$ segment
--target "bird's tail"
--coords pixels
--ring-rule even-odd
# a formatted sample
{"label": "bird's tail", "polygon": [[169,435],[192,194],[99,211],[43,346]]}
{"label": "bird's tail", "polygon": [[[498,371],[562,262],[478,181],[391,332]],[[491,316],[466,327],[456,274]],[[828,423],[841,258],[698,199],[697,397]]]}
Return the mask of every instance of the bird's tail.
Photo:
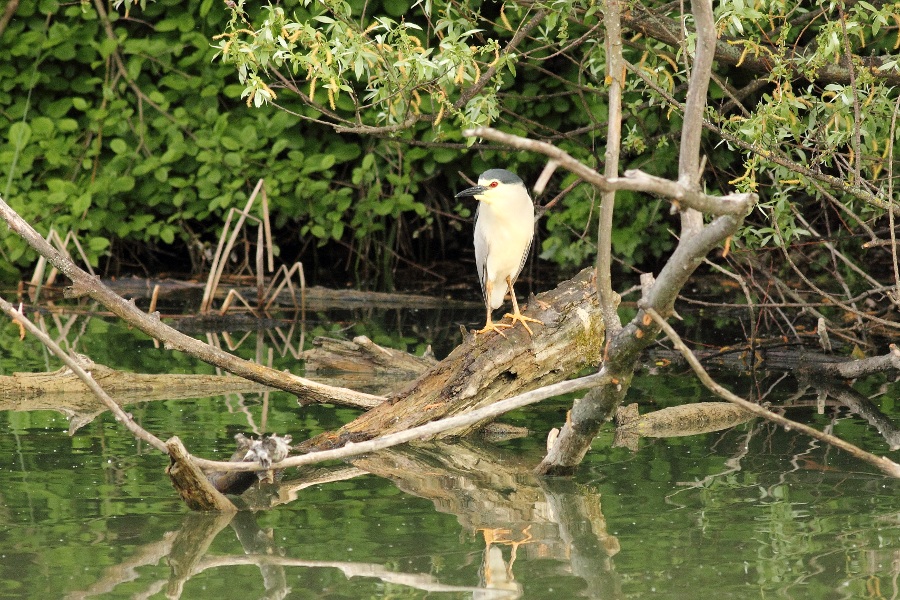
{"label": "bird's tail", "polygon": [[501,284],[496,286],[491,290],[490,305],[492,309],[497,309],[502,305],[507,291],[506,282],[504,282]]}

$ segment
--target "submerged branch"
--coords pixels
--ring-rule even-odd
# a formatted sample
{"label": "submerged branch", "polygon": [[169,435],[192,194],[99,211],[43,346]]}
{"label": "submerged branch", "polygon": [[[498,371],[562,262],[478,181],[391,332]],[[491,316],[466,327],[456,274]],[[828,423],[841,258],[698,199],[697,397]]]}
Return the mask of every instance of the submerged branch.
{"label": "submerged branch", "polygon": [[741,398],[717,383],[712,378],[670,325],[653,309],[646,306],[645,311],[656,323],[682,354],[703,384],[711,391],[720,397],[739,406],[744,409],[768,420],[797,431],[841,449],[855,457],[875,466],[892,477],[900,478],[900,465],[885,457],[880,457],[865,451],[854,445],[835,436],[823,432],[770,411],[759,405]]}
{"label": "submerged branch", "polygon": [[36,326],[20,311],[4,299],[0,297],[0,309],[5,313],[16,323],[23,327],[34,336],[66,365],[94,394],[115,416],[117,420],[123,423],[135,437],[145,441],[161,452],[168,453],[168,448],[163,441],[137,424],[129,413],[125,412],[97,383],[90,374],[83,369],[76,359],[70,356],[64,351],[47,335]]}
{"label": "submerged branch", "polygon": [[900,348],[895,344],[890,344],[888,353],[884,355],[856,360],[831,363],[818,366],[824,372],[841,378],[852,379],[875,373],[891,370],[900,371]]}

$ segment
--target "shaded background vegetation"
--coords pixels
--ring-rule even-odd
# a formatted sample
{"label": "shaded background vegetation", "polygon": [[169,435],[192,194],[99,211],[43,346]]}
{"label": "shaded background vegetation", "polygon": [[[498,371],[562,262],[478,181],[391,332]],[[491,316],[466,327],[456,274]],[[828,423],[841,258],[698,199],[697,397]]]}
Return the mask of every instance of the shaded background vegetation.
{"label": "shaded background vegetation", "polygon": [[[469,251],[471,205],[454,201],[453,192],[465,184],[459,172],[472,176],[492,165],[504,165],[532,181],[542,166],[530,156],[493,149],[466,153],[458,135],[437,142],[425,122],[397,136],[336,135],[332,128],[274,108],[247,108],[232,67],[214,59],[213,37],[224,30],[229,17],[222,2],[161,0],[118,12],[104,3],[65,3],[22,0],[2,35],[0,95],[0,168],[3,198],[42,231],[77,232],[94,262],[111,274],[148,271],[199,272],[229,207],[242,207],[257,179],[264,176],[284,261],[300,259],[330,266],[338,259],[364,284],[391,287],[391,269],[411,263],[425,265]],[[546,78],[539,72],[527,72],[504,83],[502,120],[518,119],[547,133],[587,126],[600,136],[605,108],[603,94],[572,94],[563,78]],[[591,214],[596,200],[591,190],[579,188],[544,221],[542,257],[569,268],[582,265],[592,257]],[[670,246],[664,235],[649,248],[638,244],[646,226],[656,221],[657,204],[630,200],[623,207],[624,217],[617,242],[620,256],[639,262]],[[16,278],[33,264],[34,256],[19,239],[3,237],[3,278]],[[409,1],[367,2],[368,14],[402,15],[410,9]],[[317,112],[286,96],[279,104],[308,117]],[[669,148],[658,164],[671,164],[675,151]],[[559,70],[573,69],[563,58],[556,60]],[[435,145],[407,143],[411,140],[431,138]],[[286,2],[287,10],[299,9],[299,3]]]}

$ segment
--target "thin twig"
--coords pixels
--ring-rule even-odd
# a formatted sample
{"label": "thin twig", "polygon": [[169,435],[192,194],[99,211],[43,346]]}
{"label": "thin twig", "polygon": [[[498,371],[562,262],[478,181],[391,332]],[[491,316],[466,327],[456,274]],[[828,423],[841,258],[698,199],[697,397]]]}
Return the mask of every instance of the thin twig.
{"label": "thin twig", "polygon": [[852,182],[860,185],[862,166],[861,137],[861,113],[856,80],[856,67],[853,60],[847,28],[845,14],[842,5],[838,4],[839,19],[842,32],[842,39],[850,81],[850,87],[853,103],[854,122],[853,137],[853,148],[854,156],[853,175]]}
{"label": "thin twig", "polygon": [[715,382],[701,364],[697,358],[685,344],[671,326],[652,308],[644,307],[645,312],[653,319],[683,356],[705,386],[711,391],[720,397],[741,407],[759,416],[788,428],[793,429],[845,451],[857,458],[877,467],[885,473],[896,478],[900,478],[900,464],[896,463],[885,457],[880,457],[865,451],[854,445],[835,436],[823,432],[770,411],[755,403],[743,399]]}
{"label": "thin twig", "polygon": [[196,141],[196,134],[190,129],[178,121],[176,117],[164,110],[163,107],[151,99],[137,84],[130,76],[127,68],[121,56],[118,37],[114,31],[102,0],[94,0],[94,6],[106,33],[108,39],[116,44],[115,48],[111,55],[120,74],[125,80],[136,96],[141,102],[146,102],[164,117],[178,127],[193,140]]}
{"label": "thin twig", "polygon": [[[900,265],[898,265],[898,248],[895,227],[895,219],[894,210],[888,211],[889,221],[889,228],[892,260],[896,292],[893,294],[889,295],[895,305],[900,307]],[[888,156],[888,197],[892,205],[896,202],[893,191],[894,134],[896,130],[897,114],[900,109],[900,96],[898,96],[892,116],[891,121],[890,134],[888,142],[889,149]]]}
{"label": "thin twig", "polygon": [[833,301],[836,306],[856,316],[882,325],[892,329],[900,329],[900,323],[865,313],[842,301],[834,295],[822,289],[812,281],[807,276],[796,264],[792,258],[784,242],[784,238],[777,221],[773,221],[776,231],[782,242],[780,248],[788,264],[801,280],[814,291],[823,297]]}

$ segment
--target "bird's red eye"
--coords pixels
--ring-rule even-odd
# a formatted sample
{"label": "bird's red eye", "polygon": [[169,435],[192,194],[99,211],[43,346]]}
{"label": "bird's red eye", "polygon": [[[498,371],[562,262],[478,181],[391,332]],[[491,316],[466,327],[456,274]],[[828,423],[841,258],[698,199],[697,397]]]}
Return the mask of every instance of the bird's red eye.
{"label": "bird's red eye", "polygon": [[497,181],[492,181],[489,185],[488,187],[493,188],[497,187],[498,183]]}

